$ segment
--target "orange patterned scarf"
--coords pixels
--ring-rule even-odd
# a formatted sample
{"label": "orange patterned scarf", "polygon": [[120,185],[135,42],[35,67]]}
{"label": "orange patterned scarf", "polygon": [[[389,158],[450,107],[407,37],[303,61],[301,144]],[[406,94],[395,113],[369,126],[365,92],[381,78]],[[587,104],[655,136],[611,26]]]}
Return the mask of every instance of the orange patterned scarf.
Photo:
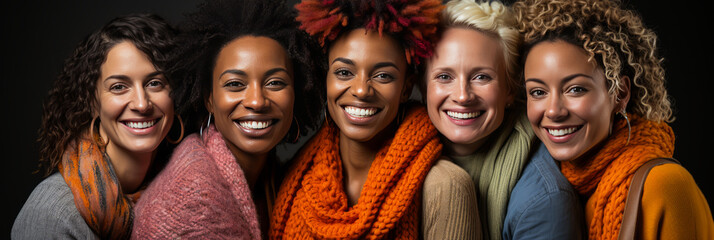
{"label": "orange patterned scarf", "polygon": [[271,220],[270,239],[313,239],[317,238],[348,239],[366,238],[371,239],[389,238],[400,239],[417,239],[419,231],[418,211],[422,184],[434,161],[440,156],[441,146],[436,135],[437,131],[430,121],[424,107],[411,108],[405,120],[399,127],[393,139],[379,151],[371,166],[357,204],[350,207],[343,187],[342,164],[339,147],[339,129],[332,123],[325,125],[302,150],[280,188]]}
{"label": "orange patterned scarf", "polygon": [[593,158],[582,161],[585,165],[577,166],[570,162],[562,162],[561,167],[562,172],[580,194],[589,198],[597,188],[599,194],[595,202],[594,214],[589,227],[589,239],[617,239],[620,230],[628,188],[634,173],[638,168],[651,159],[663,157],[672,157],[674,149],[674,134],[670,126],[663,122],[653,122],[632,114],[630,117],[632,126],[631,137],[627,144],[628,130],[625,120],[620,120],[615,123],[613,133]]}
{"label": "orange patterned scarf", "polygon": [[130,234],[133,220],[133,205],[140,195],[140,191],[130,195],[123,194],[119,185],[119,181],[109,160],[108,156],[93,142],[87,139],[80,139],[65,151],[58,170],[73,193],[75,205],[89,227],[102,239],[128,239]]}

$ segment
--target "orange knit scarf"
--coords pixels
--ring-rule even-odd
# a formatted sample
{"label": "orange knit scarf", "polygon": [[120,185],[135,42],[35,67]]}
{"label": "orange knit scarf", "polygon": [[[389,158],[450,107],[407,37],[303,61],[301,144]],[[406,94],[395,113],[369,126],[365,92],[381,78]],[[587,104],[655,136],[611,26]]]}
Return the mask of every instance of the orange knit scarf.
{"label": "orange knit scarf", "polygon": [[632,128],[629,143],[627,143],[628,133],[626,122],[622,120],[616,121],[613,133],[594,157],[581,161],[581,165],[576,166],[571,162],[562,162],[561,167],[562,172],[580,194],[588,198],[597,190],[599,194],[595,202],[594,214],[589,227],[589,239],[617,239],[622,220],[627,193],[633,174],[638,168],[651,159],[663,157],[672,157],[674,149],[674,134],[671,128],[664,122],[653,122],[632,114],[630,118]]}
{"label": "orange knit scarf", "polygon": [[130,195],[123,194],[113,167],[108,158],[98,146],[88,139],[81,139],[66,150],[59,166],[59,171],[73,193],[75,205],[89,227],[102,239],[128,239],[130,234],[133,220],[133,205],[140,195],[140,191]]}
{"label": "orange knit scarf", "polygon": [[316,238],[349,239],[363,238],[372,239],[388,238],[401,239],[417,239],[419,231],[418,215],[422,184],[434,161],[440,156],[441,146],[436,136],[437,131],[430,121],[424,108],[420,107],[410,110],[391,141],[379,151],[371,166],[357,204],[351,207],[348,204],[347,196],[343,189],[342,162],[340,158],[339,141],[339,129],[332,123],[325,125],[302,150],[280,188],[271,220],[270,239],[312,239]]}

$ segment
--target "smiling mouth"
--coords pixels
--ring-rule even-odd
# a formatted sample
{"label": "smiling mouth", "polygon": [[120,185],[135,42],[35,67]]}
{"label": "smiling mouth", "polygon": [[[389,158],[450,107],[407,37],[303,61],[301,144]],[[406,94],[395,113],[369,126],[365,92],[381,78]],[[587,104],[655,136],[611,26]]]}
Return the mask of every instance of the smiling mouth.
{"label": "smiling mouth", "polygon": [[557,137],[559,137],[569,135],[581,129],[582,127],[582,125],[578,126],[559,129],[554,129],[546,128],[546,129],[550,135]]}
{"label": "smiling mouth", "polygon": [[471,119],[478,117],[482,114],[482,111],[465,113],[452,111],[446,111],[446,114],[450,117],[454,119],[462,120]]}
{"label": "smiling mouth", "polygon": [[160,119],[153,119],[155,120],[147,121],[123,121],[122,123],[130,128],[137,129],[142,129],[149,128],[155,125],[159,120]]}
{"label": "smiling mouth", "polygon": [[237,121],[240,126],[247,129],[253,129],[258,130],[267,128],[273,125],[275,121],[271,120],[267,120],[263,121]]}
{"label": "smiling mouth", "polygon": [[362,108],[351,106],[345,106],[344,109],[346,113],[354,117],[362,118],[374,116],[378,111],[378,108]]}

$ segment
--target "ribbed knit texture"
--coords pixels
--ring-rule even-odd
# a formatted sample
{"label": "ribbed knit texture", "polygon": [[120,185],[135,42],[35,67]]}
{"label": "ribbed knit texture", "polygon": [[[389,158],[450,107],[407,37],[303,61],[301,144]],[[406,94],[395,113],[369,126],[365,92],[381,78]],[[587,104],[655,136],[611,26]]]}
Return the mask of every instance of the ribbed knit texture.
{"label": "ribbed knit texture", "polygon": [[78,140],[67,148],[58,167],[60,173],[71,190],[74,197],[75,205],[89,227],[102,239],[128,239],[131,231],[133,218],[133,204],[139,197],[142,191],[129,195],[123,194],[120,184],[108,157],[101,148],[88,139],[83,138]]}
{"label": "ribbed knit texture", "polygon": [[251,196],[251,191],[243,172],[218,131],[212,125],[204,134],[203,139],[197,134],[190,135],[176,148],[167,166],[149,186],[135,208],[136,219],[132,239],[174,239],[178,238],[223,239],[260,239],[261,235],[256,209]]}
{"label": "ribbed knit texture", "polygon": [[416,107],[409,110],[393,139],[379,151],[371,166],[357,204],[349,206],[347,196],[343,188],[342,162],[340,158],[339,139],[339,129],[332,123],[323,126],[313,139],[302,149],[281,186],[271,220],[270,239],[355,239],[359,238],[374,239],[417,239],[419,234],[419,221],[418,216],[421,188],[426,175],[434,161],[439,157],[441,146],[436,136],[437,131],[430,121],[424,107]]}
{"label": "ribbed knit texture", "polygon": [[503,226],[507,210],[509,197],[529,159],[529,154],[533,145],[535,135],[524,111],[513,109],[508,111],[501,126],[489,136],[488,141],[472,155],[463,157],[449,156],[455,163],[463,168],[471,175],[473,180],[477,185],[477,195],[483,235],[483,239],[501,239]]}
{"label": "ribbed knit texture", "polygon": [[611,135],[593,157],[589,159],[581,159],[577,165],[571,161],[561,162],[561,171],[580,194],[588,198],[592,195],[595,190],[599,192],[592,219],[589,226],[589,239],[616,239],[619,233],[629,186],[634,172],[642,165],[651,159],[663,157],[672,157],[674,149],[674,134],[671,128],[666,123],[649,121],[631,113],[629,116],[632,128],[629,143],[627,142],[628,130],[625,120],[616,121]]}

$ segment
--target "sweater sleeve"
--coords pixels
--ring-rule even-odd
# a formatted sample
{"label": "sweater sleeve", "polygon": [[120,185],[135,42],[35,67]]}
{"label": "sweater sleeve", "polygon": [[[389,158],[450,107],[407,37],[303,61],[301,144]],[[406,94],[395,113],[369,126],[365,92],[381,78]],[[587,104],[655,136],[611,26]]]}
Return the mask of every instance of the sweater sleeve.
{"label": "sweater sleeve", "polygon": [[475,186],[469,175],[462,169],[449,161],[439,160],[432,168],[427,175],[424,184],[422,200],[422,226],[421,231],[424,239],[481,239],[481,226],[478,214],[478,206],[476,200]]}
{"label": "sweater sleeve", "polygon": [[690,173],[679,164],[665,164],[653,168],[648,175],[643,188],[643,193],[641,201],[641,215],[638,221],[638,238],[643,239],[714,239],[714,223],[709,205]]}
{"label": "sweater sleeve", "polygon": [[226,182],[221,178],[216,165],[211,162],[210,157],[206,154],[185,155],[168,165],[143,194],[136,207],[132,238],[139,239],[175,239],[179,238],[198,239],[225,239],[241,235],[242,226],[236,226],[241,215],[236,211],[237,205],[231,197]]}
{"label": "sweater sleeve", "polygon": [[86,223],[76,207],[74,201],[73,194],[59,173],[55,173],[40,183],[33,191],[18,215],[12,227],[11,238],[14,239],[99,239],[92,230]]}

